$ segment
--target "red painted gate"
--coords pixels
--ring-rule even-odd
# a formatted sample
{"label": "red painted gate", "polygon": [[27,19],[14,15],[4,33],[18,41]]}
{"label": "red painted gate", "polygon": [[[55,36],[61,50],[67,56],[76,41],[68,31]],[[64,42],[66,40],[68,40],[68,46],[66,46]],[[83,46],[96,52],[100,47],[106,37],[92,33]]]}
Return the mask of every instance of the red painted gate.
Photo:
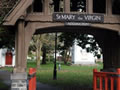
{"label": "red painted gate", "polygon": [[29,71],[29,86],[28,90],[36,90],[36,69],[34,68],[30,68]]}
{"label": "red painted gate", "polygon": [[93,90],[120,90],[120,69],[117,69],[117,72],[98,72],[97,69],[94,69],[93,72]]}
{"label": "red painted gate", "polygon": [[12,61],[13,57],[12,53],[9,51],[7,51],[6,54],[5,58],[6,60],[6,65],[12,65]]}

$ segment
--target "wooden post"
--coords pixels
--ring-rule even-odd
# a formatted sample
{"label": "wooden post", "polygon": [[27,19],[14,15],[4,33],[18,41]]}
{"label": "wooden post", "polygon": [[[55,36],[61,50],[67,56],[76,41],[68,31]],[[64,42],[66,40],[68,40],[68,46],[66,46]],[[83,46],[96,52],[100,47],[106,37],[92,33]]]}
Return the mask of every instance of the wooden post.
{"label": "wooden post", "polygon": [[95,74],[97,71],[97,69],[94,69],[93,72],[93,90],[97,90],[97,78]]}
{"label": "wooden post", "polygon": [[16,65],[14,69],[13,74],[11,74],[11,82],[12,80],[11,85],[11,90],[17,89],[18,90],[22,90],[20,89],[27,90],[27,78],[26,67],[26,63],[27,65],[25,58],[26,57],[25,52],[25,33],[24,24],[24,20],[20,20],[19,19],[17,28],[16,33],[16,39],[15,43],[16,53]]}
{"label": "wooden post", "polygon": [[118,33],[118,66],[120,66],[120,30]]}
{"label": "wooden post", "polygon": [[18,29],[16,31],[16,40],[15,44],[16,52],[16,65],[14,71],[15,72],[25,72],[26,66],[25,53],[25,34],[24,25],[24,21],[22,20],[21,19],[18,23]]}
{"label": "wooden post", "polygon": [[112,15],[112,0],[106,0],[106,14],[108,15]]}
{"label": "wooden post", "polygon": [[43,3],[44,7],[43,5],[44,9],[44,14],[47,15],[48,15],[50,10],[49,9],[49,0],[44,0],[44,5]]}
{"label": "wooden post", "polygon": [[[102,87],[102,81],[103,81],[101,76],[98,78],[100,79],[99,84],[100,90],[104,90],[102,89],[103,85]],[[97,89],[96,88],[96,90],[97,90]]]}
{"label": "wooden post", "polygon": [[65,13],[69,13],[70,11],[70,0],[64,0],[64,11]]}
{"label": "wooden post", "polygon": [[34,68],[30,68],[29,71],[29,90],[36,90],[36,69]]}
{"label": "wooden post", "polygon": [[[118,68],[120,64],[119,58],[120,60],[119,52],[119,48],[120,48],[119,44],[119,40],[118,37],[119,39],[118,34],[117,32],[110,32],[110,31],[106,33],[106,36],[104,40],[103,56],[104,64],[104,69],[113,68]],[[109,63],[108,61],[109,59]]]}
{"label": "wooden post", "polygon": [[[120,90],[120,77],[118,77],[117,80],[117,90]],[[118,69],[117,70],[118,75],[120,75],[120,68]]]}
{"label": "wooden post", "polygon": [[86,0],[86,13],[91,14],[93,13],[93,0]]}
{"label": "wooden post", "polygon": [[105,90],[108,90],[108,77],[105,77]]}

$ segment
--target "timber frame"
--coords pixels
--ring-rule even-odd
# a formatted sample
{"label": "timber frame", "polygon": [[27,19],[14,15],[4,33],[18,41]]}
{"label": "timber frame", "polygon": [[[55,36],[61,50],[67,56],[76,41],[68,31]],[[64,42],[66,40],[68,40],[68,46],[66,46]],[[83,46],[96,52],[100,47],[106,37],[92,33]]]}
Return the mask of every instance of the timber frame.
{"label": "timber frame", "polygon": [[[49,1],[50,0],[44,0],[44,11],[41,13],[36,13],[31,9],[30,13],[27,13],[27,9],[33,4],[34,0],[21,0],[10,12],[4,19],[3,25],[6,26],[12,26],[16,27],[16,67],[14,68],[14,72],[26,72],[26,62],[29,44],[33,34],[36,33],[37,33],[56,32],[68,30],[68,32],[70,28],[64,26],[64,23],[60,22],[53,22],[52,15],[53,14],[50,14],[48,5]],[[93,23],[88,27],[72,27],[72,29],[76,29],[75,28],[82,30],[80,31],[81,33],[83,28],[84,29],[87,31],[82,33],[92,32],[97,38],[99,42],[100,40],[101,47],[103,48],[104,56],[104,69],[109,68],[116,68],[120,67],[120,35],[119,37],[120,29],[120,15],[112,15],[112,6],[110,0],[106,0],[106,14],[102,14],[104,15],[104,22],[102,23]],[[78,13],[80,14],[93,14],[93,0],[87,0],[86,11],[85,13]],[[72,12],[70,12],[70,0],[64,0],[64,12],[62,13],[74,13]],[[96,28],[96,31],[92,31],[92,29],[95,30]],[[96,33],[98,29],[98,31],[100,32]],[[74,12],[76,13],[77,13],[79,12]],[[61,29],[61,30],[59,29],[60,27]],[[104,36],[99,36],[102,35]],[[88,28],[88,32],[87,30]]]}

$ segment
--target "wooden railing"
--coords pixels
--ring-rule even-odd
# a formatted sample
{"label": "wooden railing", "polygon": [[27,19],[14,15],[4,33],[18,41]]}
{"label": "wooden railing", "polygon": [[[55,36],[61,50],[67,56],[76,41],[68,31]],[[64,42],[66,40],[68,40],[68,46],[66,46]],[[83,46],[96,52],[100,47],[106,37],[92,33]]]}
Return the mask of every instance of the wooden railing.
{"label": "wooden railing", "polygon": [[94,69],[93,72],[93,90],[120,90],[120,68],[116,70],[118,71],[116,72],[98,72],[97,69]]}

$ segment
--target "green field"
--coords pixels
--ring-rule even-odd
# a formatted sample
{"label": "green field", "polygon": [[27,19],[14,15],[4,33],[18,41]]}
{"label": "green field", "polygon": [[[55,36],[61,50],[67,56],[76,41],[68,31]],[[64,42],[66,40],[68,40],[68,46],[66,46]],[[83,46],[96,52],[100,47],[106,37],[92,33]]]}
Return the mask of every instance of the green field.
{"label": "green field", "polygon": [[[44,65],[41,65],[39,69],[37,69],[37,81],[41,82],[42,83],[51,85],[63,88],[67,88],[69,87],[73,88],[86,87],[92,88],[93,74],[93,69],[95,68],[99,70],[103,68],[103,67],[102,63],[98,63],[97,65],[91,66],[82,66],[78,65],[80,66],[76,65],[78,66],[72,65],[71,66],[67,65],[61,64],[61,70],[57,70],[57,80],[53,80],[53,68],[54,66],[52,62],[48,63]],[[27,65],[27,72],[32,66],[32,68],[36,68],[36,62],[28,62]],[[9,68],[7,67],[2,69],[12,71],[13,68]],[[57,67],[58,69],[58,65],[57,63]],[[1,82],[0,84],[2,84]],[[2,86],[4,86],[3,84]]]}
{"label": "green field", "polygon": [[[53,63],[48,63],[45,65],[41,65],[39,70],[38,68],[37,71],[37,80],[42,83],[48,84],[60,87],[64,87],[65,88],[70,87],[74,88],[75,87],[90,87],[90,88],[92,87],[93,73],[93,69],[96,68],[99,70],[103,68],[102,64],[98,63],[100,64],[93,66],[78,66],[72,65],[70,66],[62,64],[61,66],[61,70],[57,70],[57,80],[53,80]],[[29,62],[28,64],[28,68],[30,67],[34,67],[32,68],[36,67],[36,66],[35,62]]]}

